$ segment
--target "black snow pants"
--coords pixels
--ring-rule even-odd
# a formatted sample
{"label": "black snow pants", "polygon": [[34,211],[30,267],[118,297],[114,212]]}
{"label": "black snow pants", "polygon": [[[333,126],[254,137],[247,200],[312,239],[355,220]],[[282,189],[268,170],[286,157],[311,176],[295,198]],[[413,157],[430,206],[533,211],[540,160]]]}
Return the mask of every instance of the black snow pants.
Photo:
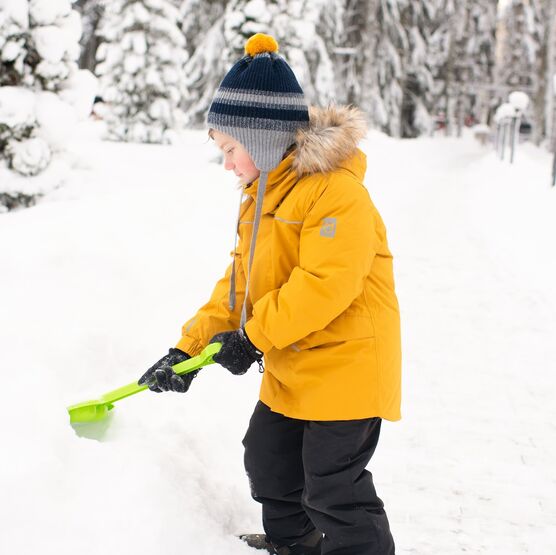
{"label": "black snow pants", "polygon": [[394,555],[395,549],[383,503],[377,496],[370,472],[365,470],[375,450],[379,438],[381,418],[345,421],[309,421],[293,419],[271,411],[266,405],[258,401],[243,442],[245,449],[245,464],[253,498],[262,504],[263,526],[266,534],[276,545],[289,545],[303,541],[315,528],[324,534],[322,555]]}

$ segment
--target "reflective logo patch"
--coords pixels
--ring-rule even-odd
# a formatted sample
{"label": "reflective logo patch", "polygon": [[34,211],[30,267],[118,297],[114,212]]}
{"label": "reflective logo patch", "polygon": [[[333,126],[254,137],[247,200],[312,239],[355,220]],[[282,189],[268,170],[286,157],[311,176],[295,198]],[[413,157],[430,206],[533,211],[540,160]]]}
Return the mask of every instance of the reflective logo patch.
{"label": "reflective logo patch", "polygon": [[334,237],[336,232],[336,218],[324,218],[322,221],[322,225],[320,231],[320,235],[324,237]]}

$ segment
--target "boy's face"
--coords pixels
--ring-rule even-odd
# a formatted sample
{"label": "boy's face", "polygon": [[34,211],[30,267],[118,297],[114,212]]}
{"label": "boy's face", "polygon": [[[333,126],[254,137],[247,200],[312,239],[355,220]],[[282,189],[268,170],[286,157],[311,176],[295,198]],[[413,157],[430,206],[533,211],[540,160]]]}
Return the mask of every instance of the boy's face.
{"label": "boy's face", "polygon": [[240,180],[243,185],[250,183],[259,177],[260,171],[255,166],[246,149],[237,141],[230,136],[214,129],[211,134],[217,146],[224,154],[224,168],[227,170],[233,170],[235,174]]}

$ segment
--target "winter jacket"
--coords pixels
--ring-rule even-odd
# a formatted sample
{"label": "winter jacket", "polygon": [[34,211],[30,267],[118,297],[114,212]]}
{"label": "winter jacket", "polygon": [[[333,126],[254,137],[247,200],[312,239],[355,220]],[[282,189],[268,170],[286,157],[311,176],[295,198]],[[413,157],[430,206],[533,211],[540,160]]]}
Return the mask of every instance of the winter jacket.
{"label": "winter jacket", "polygon": [[[307,420],[352,420],[378,416],[390,420],[400,419],[401,359],[399,311],[394,286],[392,256],[388,247],[385,227],[363,184],[367,157],[356,147],[366,130],[362,114],[353,108],[330,107],[310,110],[310,129],[298,132],[295,149],[269,174],[251,274],[246,331],[253,344],[264,353],[265,368],[259,399],[274,411],[289,417]],[[241,207],[238,227],[239,241],[236,250],[236,303],[232,311],[229,304],[231,266],[216,285],[209,301],[184,326],[177,347],[192,355],[198,354],[215,333],[238,328],[244,295],[258,180],[243,188],[247,196]]]}

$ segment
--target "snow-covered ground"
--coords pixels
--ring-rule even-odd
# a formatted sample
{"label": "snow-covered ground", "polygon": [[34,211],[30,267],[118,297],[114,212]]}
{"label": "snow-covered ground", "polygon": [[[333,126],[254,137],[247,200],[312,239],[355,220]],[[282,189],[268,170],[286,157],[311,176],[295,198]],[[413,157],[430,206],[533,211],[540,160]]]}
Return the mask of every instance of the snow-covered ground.
{"label": "snow-covered ground", "polygon": [[[0,215],[1,366],[0,554],[89,555],[101,552],[140,555],[238,555],[252,553],[233,534],[260,529],[258,505],[251,501],[243,470],[241,439],[257,397],[260,377],[255,369],[239,378],[216,366],[203,370],[187,395],[144,393],[118,403],[104,442],[77,437],[69,425],[65,407],[135,380],[178,339],[181,325],[204,302],[228,261],[239,197],[234,181],[214,160],[217,152],[202,132],[186,132],[181,143],[173,147],[99,142],[97,124],[87,124],[72,148],[75,179],[31,209]],[[482,148],[469,137],[397,141],[373,132],[363,146],[368,155],[367,186],[386,223],[394,256],[404,338],[404,420],[384,426],[381,443],[370,467],[389,514],[399,553],[425,555],[465,553],[546,555],[556,553],[556,423],[555,383],[556,359],[556,190],[549,189],[549,154],[523,144],[514,166],[500,163],[491,150]]]}

